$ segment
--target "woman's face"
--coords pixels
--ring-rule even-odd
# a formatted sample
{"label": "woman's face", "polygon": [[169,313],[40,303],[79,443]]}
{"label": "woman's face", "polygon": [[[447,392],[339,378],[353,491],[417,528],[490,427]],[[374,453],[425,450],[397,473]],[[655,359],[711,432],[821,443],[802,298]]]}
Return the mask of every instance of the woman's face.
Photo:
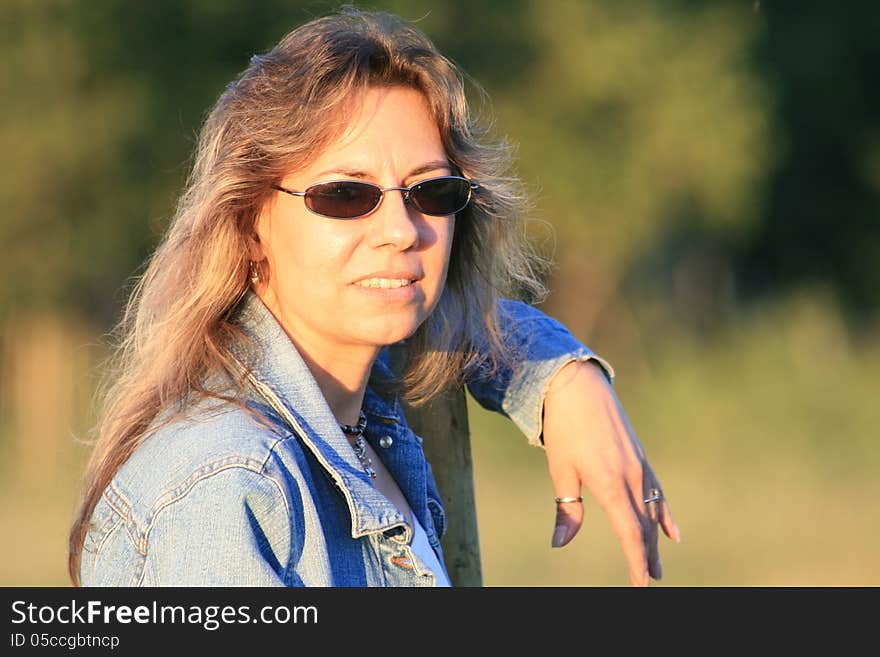
{"label": "woman's face", "polygon": [[[454,229],[454,216],[440,217],[424,215],[403,200],[401,191],[386,191],[378,209],[363,218],[345,220],[323,217],[306,210],[304,199],[279,192],[264,207],[257,222],[258,252],[254,259],[268,259],[269,282],[259,294],[300,348],[323,351],[328,358],[344,357],[343,349],[387,346],[411,335],[430,314],[440,297],[445,282]],[[407,187],[422,180],[452,173],[434,120],[421,93],[408,87],[371,88],[360,99],[360,106],[346,131],[308,166],[284,177],[279,186],[301,192],[314,183],[348,179],[364,180],[385,187]]]}

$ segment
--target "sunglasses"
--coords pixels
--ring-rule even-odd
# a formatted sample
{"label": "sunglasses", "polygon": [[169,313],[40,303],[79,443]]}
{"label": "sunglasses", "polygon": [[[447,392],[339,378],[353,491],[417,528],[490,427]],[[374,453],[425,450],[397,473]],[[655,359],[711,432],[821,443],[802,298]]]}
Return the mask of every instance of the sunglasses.
{"label": "sunglasses", "polygon": [[408,187],[392,187],[384,188],[369,182],[347,180],[318,183],[309,186],[302,192],[292,191],[277,185],[271,185],[275,189],[294,196],[303,197],[307,209],[316,214],[334,219],[354,219],[366,216],[376,210],[381,202],[385,192],[395,190],[402,191],[404,203],[409,203],[423,214],[433,216],[446,216],[458,213],[468,205],[474,192],[480,186],[465,178],[455,176],[443,176],[425,180]]}

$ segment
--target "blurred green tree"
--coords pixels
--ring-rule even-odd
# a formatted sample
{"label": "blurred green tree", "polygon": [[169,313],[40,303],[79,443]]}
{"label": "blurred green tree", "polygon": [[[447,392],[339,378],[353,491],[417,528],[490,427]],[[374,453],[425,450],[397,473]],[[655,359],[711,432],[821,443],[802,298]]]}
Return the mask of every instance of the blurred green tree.
{"label": "blurred green tree", "polygon": [[847,312],[851,327],[874,321],[880,314],[880,83],[880,4],[866,0],[844,3],[762,3],[766,27],[756,45],[755,60],[776,90],[780,153],[769,181],[770,195],[756,230],[739,252],[737,269],[749,295],[777,294],[802,285],[829,284]]}
{"label": "blurred green tree", "polygon": [[[558,268],[550,306],[583,337],[589,337],[596,317],[630,283],[649,299],[683,298],[675,308],[701,309],[699,301],[732,303],[738,285],[759,292],[813,278],[830,279],[859,309],[878,306],[880,237],[877,219],[880,149],[875,78],[879,60],[875,35],[879,10],[863,2],[856,11],[824,5],[824,12],[738,2],[537,2],[390,0],[374,4],[412,19],[489,91],[499,133],[518,145],[518,171],[529,183],[537,214],[555,226]],[[11,0],[0,5],[0,85],[5,101],[0,110],[0,138],[7,161],[0,187],[5,212],[0,221],[0,240],[8,248],[0,266],[0,310],[44,305],[66,309],[108,325],[118,315],[122,284],[146,259],[171,214],[187,173],[195,134],[208,107],[253,54],[266,49],[292,27],[335,7],[331,2],[159,0],[148,3]]]}
{"label": "blurred green tree", "polygon": [[626,275],[643,261],[668,250],[667,237],[686,227],[690,235],[700,235],[694,246],[708,242],[735,243],[748,236],[759,216],[762,186],[772,155],[769,93],[749,64],[750,49],[761,27],[748,8],[725,6],[685,9],[660,3],[594,3],[554,3],[552,12],[539,2],[530,7],[539,57],[530,69],[510,73],[523,77],[523,84],[502,94],[497,100],[502,120],[521,141],[520,166],[526,179],[535,183],[540,213],[557,228],[559,275],[553,283],[553,310],[582,336],[590,335],[594,319],[619,292]]}

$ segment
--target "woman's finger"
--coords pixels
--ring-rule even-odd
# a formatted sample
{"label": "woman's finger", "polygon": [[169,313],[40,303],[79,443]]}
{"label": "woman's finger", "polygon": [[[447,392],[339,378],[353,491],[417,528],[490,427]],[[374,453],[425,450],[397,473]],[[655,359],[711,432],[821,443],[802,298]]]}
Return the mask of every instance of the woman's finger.
{"label": "woman's finger", "polygon": [[659,506],[659,523],[667,537],[668,537],[678,543],[681,543],[681,533],[679,528],[672,516],[667,500],[665,498]]}
{"label": "woman's finger", "polygon": [[654,579],[658,580],[663,576],[658,544],[659,501],[652,496],[659,495],[662,500],[662,493],[650,467],[644,460],[637,467],[633,467],[627,478],[630,503],[636,515],[639,519],[642,530],[642,537],[648,574]]}
{"label": "woman's finger", "polygon": [[[552,547],[562,547],[572,540],[578,531],[582,523],[584,514],[582,497],[578,496],[558,496],[566,501],[561,501],[556,504],[556,516],[553,536],[551,543]],[[574,498],[574,500],[569,501],[569,498]]]}
{"label": "woman's finger", "polygon": [[679,543],[681,539],[680,531],[671,514],[669,506],[661,485],[649,463],[645,460],[643,467],[646,482],[653,482],[653,488],[661,492],[662,499],[658,502],[656,511],[659,524],[662,528],[667,537]]}
{"label": "woman's finger", "polygon": [[[660,514],[660,507],[662,501],[655,501],[643,502],[644,507],[645,529],[645,537],[647,560],[651,577],[657,580],[661,579],[662,575],[662,567],[660,559],[658,541],[658,526]],[[657,488],[649,488],[647,497],[644,499],[649,499],[653,491],[660,490]]]}
{"label": "woman's finger", "polygon": [[631,582],[635,586],[648,586],[649,580],[647,565],[643,526],[638,514],[632,503],[629,491],[621,490],[612,501],[613,508],[609,505],[602,506],[608,516],[614,531],[621,543],[629,568]]}
{"label": "woman's finger", "polygon": [[554,528],[551,543],[551,547],[561,547],[569,543],[579,530],[583,520],[584,512],[581,494],[581,483],[574,468],[566,468],[560,472],[551,472],[554,489],[556,493],[556,514]]}

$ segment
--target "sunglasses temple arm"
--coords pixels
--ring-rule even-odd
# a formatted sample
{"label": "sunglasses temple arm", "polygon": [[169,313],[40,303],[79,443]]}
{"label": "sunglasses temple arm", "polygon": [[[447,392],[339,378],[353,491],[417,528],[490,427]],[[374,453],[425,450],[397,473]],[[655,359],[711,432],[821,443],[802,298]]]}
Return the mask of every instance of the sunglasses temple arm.
{"label": "sunglasses temple arm", "polygon": [[292,196],[305,197],[306,193],[304,192],[297,192],[289,190],[277,185],[272,185],[272,188],[277,190],[288,194]]}

